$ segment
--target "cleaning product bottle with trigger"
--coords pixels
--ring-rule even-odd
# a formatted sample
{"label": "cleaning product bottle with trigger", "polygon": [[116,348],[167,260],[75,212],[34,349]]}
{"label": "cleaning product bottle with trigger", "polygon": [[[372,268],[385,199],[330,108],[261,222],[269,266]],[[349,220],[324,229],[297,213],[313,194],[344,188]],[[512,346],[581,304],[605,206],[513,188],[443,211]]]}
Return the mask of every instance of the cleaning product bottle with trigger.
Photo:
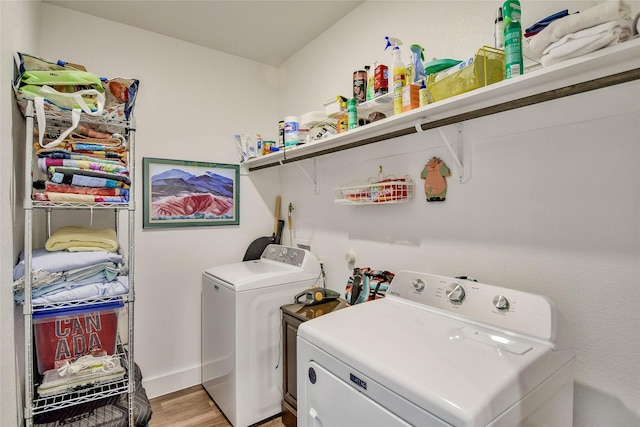
{"label": "cleaning product bottle with trigger", "polygon": [[401,56],[401,52],[399,47],[402,43],[400,40],[386,36],[387,43],[385,50],[394,43],[392,51],[392,60],[391,64],[392,72],[392,79],[394,115],[402,114],[402,89],[406,82],[405,79],[405,65],[402,61]]}
{"label": "cleaning product bottle with trigger", "polygon": [[413,44],[409,47],[412,53],[412,74],[410,79],[409,77],[409,73],[407,73],[407,84],[419,84],[426,76],[424,65],[423,63],[424,59],[424,48],[417,44]]}

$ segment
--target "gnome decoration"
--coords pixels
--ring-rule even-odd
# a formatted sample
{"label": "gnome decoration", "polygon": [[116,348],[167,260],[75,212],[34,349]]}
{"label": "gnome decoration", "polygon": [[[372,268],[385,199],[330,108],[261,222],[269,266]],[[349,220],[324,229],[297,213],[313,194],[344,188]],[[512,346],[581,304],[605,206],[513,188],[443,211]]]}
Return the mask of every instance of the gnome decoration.
{"label": "gnome decoration", "polygon": [[445,178],[451,175],[450,170],[442,160],[433,156],[425,166],[421,173],[421,179],[425,179],[425,186],[424,184],[426,199],[428,202],[435,201],[444,201],[446,197],[447,187],[446,179]]}

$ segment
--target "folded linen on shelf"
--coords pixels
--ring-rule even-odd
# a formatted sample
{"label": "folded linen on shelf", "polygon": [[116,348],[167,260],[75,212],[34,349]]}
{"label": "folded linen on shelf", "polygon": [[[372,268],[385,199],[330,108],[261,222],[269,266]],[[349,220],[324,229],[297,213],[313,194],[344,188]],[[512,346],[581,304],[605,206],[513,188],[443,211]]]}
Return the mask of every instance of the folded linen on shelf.
{"label": "folded linen on shelf", "polygon": [[82,170],[99,171],[111,173],[128,174],[128,169],[123,165],[116,163],[107,161],[93,160],[64,159],[58,158],[38,158],[38,166],[41,172],[46,174],[49,167],[63,166],[77,168]]}
{"label": "folded linen on shelf", "polygon": [[115,230],[107,228],[103,229],[94,229],[78,226],[66,226],[58,229],[51,235],[45,244],[45,248],[50,251],[60,251],[65,250],[70,252],[89,251],[105,251],[115,252],[119,249],[119,244]]}
{"label": "folded linen on shelf", "polygon": [[619,20],[605,23],[579,31],[575,33],[568,34],[558,41],[551,44],[544,50],[541,59],[542,66],[548,66],[569,59],[578,57],[605,47],[631,39],[632,32],[630,20]]}
{"label": "folded linen on shelf", "polygon": [[91,187],[103,187],[107,188],[124,187],[128,187],[131,183],[129,177],[125,175],[113,173],[95,171],[91,171],[67,167],[59,167],[55,166],[48,169],[50,180],[55,183]]}
{"label": "folded linen on shelf", "polygon": [[69,287],[59,288],[54,291],[49,292],[31,300],[33,304],[43,304],[56,303],[94,298],[115,296],[127,294],[129,290],[128,276],[118,276],[115,280],[109,281],[101,281]]}
{"label": "folded linen on shelf", "polygon": [[[81,252],[73,252],[59,251],[53,252],[49,251],[45,248],[39,248],[32,251],[31,264],[32,271],[42,270],[50,273],[61,272],[78,269],[105,262],[111,262],[117,264],[122,263],[124,259],[122,255],[117,253],[104,250]],[[13,270],[13,277],[14,281],[24,277],[25,272],[24,261],[24,253],[21,253],[18,261]]]}
{"label": "folded linen on shelf", "polygon": [[121,196],[128,197],[129,190],[125,188],[110,188],[88,187],[79,187],[70,185],[53,183],[48,181],[44,183],[44,188],[46,192],[55,193],[66,193],[90,195],[103,196]]}
{"label": "folded linen on shelf", "polygon": [[[65,282],[74,282],[78,283],[86,279],[93,278],[98,275],[104,276],[109,280],[113,280],[119,275],[126,274],[127,270],[124,264],[118,264],[111,262],[103,262],[76,269],[69,270],[61,272],[49,272],[42,270],[33,271],[31,285],[33,290],[38,289],[42,289],[48,286],[55,285]],[[24,288],[24,276],[14,281],[14,293],[21,292]]]}
{"label": "folded linen on shelf", "polygon": [[36,151],[37,158],[60,159],[85,160],[91,162],[96,162],[113,164],[126,166],[126,164],[121,157],[117,156],[111,157],[105,157],[102,152],[96,156],[88,155],[92,153],[79,152],[79,153],[74,152],[67,149],[53,148],[55,149],[41,149]]}
{"label": "folded linen on shelf", "polygon": [[[114,266],[106,268],[99,272],[91,276],[76,280],[63,280],[43,286],[36,287],[32,289],[32,303],[55,302],[60,302],[90,298],[94,298],[120,295],[128,292],[128,281],[127,276],[118,276],[120,268]],[[14,289],[14,299],[16,303],[23,304],[25,299],[24,291],[24,287],[21,289]]]}
{"label": "folded linen on shelf", "polygon": [[538,54],[542,54],[545,49],[551,44],[558,41],[568,34],[574,33],[584,29],[608,22],[624,19],[629,19],[631,16],[631,7],[623,0],[611,0],[597,5],[579,13],[566,16],[551,23],[537,34],[529,38],[529,44],[532,51]]}
{"label": "folded linen on shelf", "polygon": [[41,201],[58,202],[90,203],[115,203],[126,204],[128,201],[128,196],[108,196],[102,195],[82,194],[66,193],[46,192],[44,193],[37,193],[33,194],[33,200]]}

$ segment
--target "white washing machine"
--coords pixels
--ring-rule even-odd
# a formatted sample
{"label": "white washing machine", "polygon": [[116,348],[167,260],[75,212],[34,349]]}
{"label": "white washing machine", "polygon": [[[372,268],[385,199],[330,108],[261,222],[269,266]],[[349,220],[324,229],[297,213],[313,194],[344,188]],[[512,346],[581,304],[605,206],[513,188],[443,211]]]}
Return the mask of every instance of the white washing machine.
{"label": "white washing machine", "polygon": [[321,277],[320,263],[312,253],[301,249],[277,245],[268,245],[259,260],[248,261],[212,267],[203,271],[202,298],[202,385],[232,424],[236,427],[245,427],[277,414],[281,411],[282,386],[280,336],[281,325],[280,306],[294,302],[294,296],[303,290],[318,284]]}
{"label": "white washing machine", "polygon": [[301,324],[298,330],[297,347],[298,385],[298,427],[447,426],[467,427],[492,426],[571,427],[573,411],[573,365],[575,353],[568,340],[566,325],[550,300],[542,296],[470,281],[401,270],[394,278],[385,298],[360,304]]}

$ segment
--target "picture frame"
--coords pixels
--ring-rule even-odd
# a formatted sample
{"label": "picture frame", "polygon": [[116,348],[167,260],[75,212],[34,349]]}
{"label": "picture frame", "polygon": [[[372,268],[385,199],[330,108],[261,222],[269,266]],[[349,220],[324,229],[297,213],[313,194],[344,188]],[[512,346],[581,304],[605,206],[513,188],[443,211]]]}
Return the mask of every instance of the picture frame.
{"label": "picture frame", "polygon": [[196,161],[149,158],[143,158],[143,228],[162,228],[231,225],[239,225],[239,165]]}

